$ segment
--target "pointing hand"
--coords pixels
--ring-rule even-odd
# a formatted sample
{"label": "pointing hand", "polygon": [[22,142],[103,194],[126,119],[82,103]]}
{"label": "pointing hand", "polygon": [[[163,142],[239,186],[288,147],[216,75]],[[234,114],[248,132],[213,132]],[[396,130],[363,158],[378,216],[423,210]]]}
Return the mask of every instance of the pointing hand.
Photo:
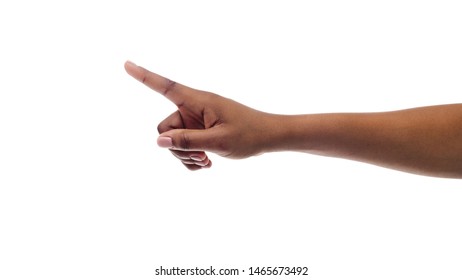
{"label": "pointing hand", "polygon": [[268,122],[271,118],[270,114],[263,113],[221,96],[211,93],[190,88],[151,72],[131,62],[125,62],[125,68],[127,73],[150,88],[164,96],[179,108],[158,125],[159,136],[157,142],[160,147],[167,148],[190,170],[196,170],[210,167],[212,163],[205,151],[212,152],[224,157],[233,158],[245,158],[263,152],[264,144],[262,140],[271,129]]}

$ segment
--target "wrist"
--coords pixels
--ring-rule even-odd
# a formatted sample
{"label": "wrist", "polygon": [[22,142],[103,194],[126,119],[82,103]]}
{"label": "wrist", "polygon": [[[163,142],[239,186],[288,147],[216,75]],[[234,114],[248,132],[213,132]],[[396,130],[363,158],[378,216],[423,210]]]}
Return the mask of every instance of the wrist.
{"label": "wrist", "polygon": [[338,129],[339,123],[338,121],[331,122],[327,114],[310,114],[306,115],[270,115],[269,119],[270,125],[263,144],[264,152],[293,151],[313,153],[320,154],[324,154],[325,145],[329,145],[333,138],[336,138],[335,133]]}
{"label": "wrist", "polygon": [[286,115],[268,114],[266,119],[265,128],[265,132],[261,137],[261,147],[262,153],[283,151],[292,151],[297,149],[297,143],[300,137],[300,130],[305,129],[301,127],[301,122],[298,120],[299,116]]}

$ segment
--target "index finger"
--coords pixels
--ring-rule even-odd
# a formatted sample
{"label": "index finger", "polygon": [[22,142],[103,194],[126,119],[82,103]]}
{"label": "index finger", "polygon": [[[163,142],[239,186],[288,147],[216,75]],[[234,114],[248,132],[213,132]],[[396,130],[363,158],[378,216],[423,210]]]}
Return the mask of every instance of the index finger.
{"label": "index finger", "polygon": [[127,73],[150,88],[160,93],[175,104],[175,105],[179,106],[184,103],[185,96],[187,91],[192,89],[166,78],[152,72],[142,67],[138,66],[131,61],[127,61],[124,66]]}

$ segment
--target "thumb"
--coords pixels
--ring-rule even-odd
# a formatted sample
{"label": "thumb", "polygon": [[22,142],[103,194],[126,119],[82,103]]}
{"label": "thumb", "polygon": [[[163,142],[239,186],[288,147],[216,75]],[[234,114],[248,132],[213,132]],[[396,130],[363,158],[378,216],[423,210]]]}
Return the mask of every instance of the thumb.
{"label": "thumb", "polygon": [[216,131],[213,127],[209,129],[175,129],[167,131],[159,135],[157,142],[158,146],[164,148],[168,148],[173,150],[192,151],[214,151],[216,146],[219,139]]}

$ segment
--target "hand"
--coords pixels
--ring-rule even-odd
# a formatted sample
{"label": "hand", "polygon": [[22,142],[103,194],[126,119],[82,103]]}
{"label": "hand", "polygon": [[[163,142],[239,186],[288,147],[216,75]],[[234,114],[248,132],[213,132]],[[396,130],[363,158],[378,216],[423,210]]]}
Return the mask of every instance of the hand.
{"label": "hand", "polygon": [[265,140],[270,136],[266,135],[275,129],[270,125],[271,115],[253,109],[231,100],[212,93],[193,89],[175,82],[151,72],[130,62],[125,62],[125,68],[127,73],[147,86],[163,95],[177,106],[178,110],[171,114],[158,125],[159,136],[157,142],[160,147],[167,148],[190,170],[196,170],[210,167],[212,163],[204,151],[209,151],[224,157],[239,159],[255,155],[264,152]]}

